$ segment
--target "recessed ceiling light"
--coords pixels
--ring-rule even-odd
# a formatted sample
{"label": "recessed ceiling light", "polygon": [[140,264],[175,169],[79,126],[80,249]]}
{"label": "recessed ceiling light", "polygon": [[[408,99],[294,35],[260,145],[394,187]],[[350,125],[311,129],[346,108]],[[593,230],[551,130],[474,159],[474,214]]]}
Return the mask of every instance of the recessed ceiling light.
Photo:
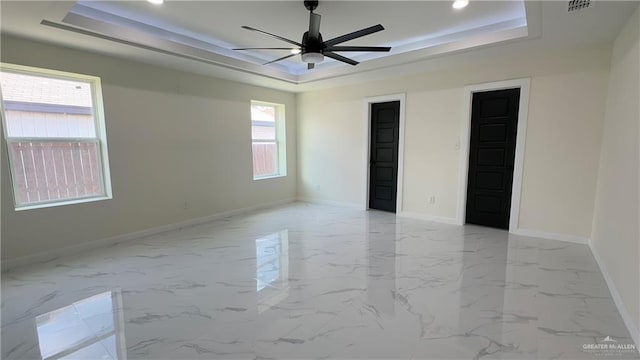
{"label": "recessed ceiling light", "polygon": [[469,0],[455,0],[453,3],[452,7],[457,10],[465,8],[469,3]]}
{"label": "recessed ceiling light", "polygon": [[153,4],[158,5],[163,4],[164,0],[146,0],[149,2]]}

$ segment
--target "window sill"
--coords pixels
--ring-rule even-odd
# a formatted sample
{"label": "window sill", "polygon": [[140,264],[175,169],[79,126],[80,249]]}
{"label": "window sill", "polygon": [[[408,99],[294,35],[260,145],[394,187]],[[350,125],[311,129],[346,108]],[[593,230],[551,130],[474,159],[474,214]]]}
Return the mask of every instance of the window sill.
{"label": "window sill", "polygon": [[283,175],[279,174],[275,174],[277,175],[272,175],[256,177],[253,177],[253,180],[259,180],[270,179],[286,177],[286,174]]}
{"label": "window sill", "polygon": [[39,209],[45,208],[62,206],[78,204],[98,201],[109,200],[113,198],[110,196],[101,196],[97,197],[94,197],[68,200],[44,203],[30,205],[16,206],[14,211],[19,211]]}

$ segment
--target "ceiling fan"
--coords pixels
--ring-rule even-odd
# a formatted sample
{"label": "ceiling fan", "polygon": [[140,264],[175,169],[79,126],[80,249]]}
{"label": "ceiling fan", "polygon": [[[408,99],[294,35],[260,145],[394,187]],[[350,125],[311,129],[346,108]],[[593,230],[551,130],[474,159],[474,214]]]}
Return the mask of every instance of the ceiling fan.
{"label": "ceiling fan", "polygon": [[325,41],[323,41],[320,31],[319,32],[321,16],[313,12],[317,8],[319,1],[304,0],[304,7],[310,11],[309,30],[303,34],[301,42],[297,42],[271,33],[247,26],[241,26],[245,29],[261,33],[288,43],[297,46],[293,48],[236,48],[232,50],[288,50],[292,53],[290,54],[266,63],[264,65],[270,64],[279,61],[301,54],[302,61],[308,64],[307,69],[313,69],[315,64],[323,61],[325,56],[352,65],[357,65],[359,62],[335,53],[338,52],[389,52],[391,48],[387,47],[363,46],[336,46],[336,45],[380,31],[384,30],[383,26],[379,24],[350,33]]}

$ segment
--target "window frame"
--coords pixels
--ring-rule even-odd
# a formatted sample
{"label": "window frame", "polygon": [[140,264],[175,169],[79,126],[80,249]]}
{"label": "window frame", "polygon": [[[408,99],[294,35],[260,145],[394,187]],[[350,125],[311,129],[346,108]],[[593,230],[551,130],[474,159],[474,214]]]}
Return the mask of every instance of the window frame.
{"label": "window frame", "polygon": [[[268,106],[274,108],[275,118],[275,140],[255,139],[254,140],[252,131],[253,121],[254,121],[250,111],[251,148],[251,160],[253,180],[260,180],[278,178],[287,176],[287,168],[286,164],[287,160],[286,151],[286,129],[285,108],[284,104],[255,100],[250,100],[250,109],[255,105],[260,106]],[[253,172],[253,143],[272,143],[275,142],[276,146],[277,172],[274,174],[260,176],[256,176]]]}
{"label": "window frame", "polygon": [[[112,199],[112,191],[109,162],[101,79],[95,76],[34,67],[0,62],[0,72],[6,72],[64,80],[85,82],[90,85],[92,104],[93,123],[95,130],[95,137],[91,138],[55,137],[48,138],[42,137],[10,137],[8,133],[8,127],[4,105],[4,101],[1,89],[0,90],[0,118],[2,125],[2,144],[7,153],[14,207],[16,211],[36,209],[92,202]],[[14,184],[16,175],[14,165],[15,161],[10,145],[17,142],[50,142],[97,143],[98,173],[103,194],[64,199],[48,200],[26,204],[18,204],[18,190]]]}

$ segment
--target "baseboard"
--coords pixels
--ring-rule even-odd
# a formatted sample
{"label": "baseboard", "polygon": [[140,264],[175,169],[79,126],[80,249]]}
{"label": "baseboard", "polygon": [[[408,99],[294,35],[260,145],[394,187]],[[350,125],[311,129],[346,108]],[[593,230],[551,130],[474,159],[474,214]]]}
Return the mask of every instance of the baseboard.
{"label": "baseboard", "polygon": [[93,249],[112,245],[140,238],[180,229],[185,227],[192,226],[232,216],[295,202],[296,198],[289,198],[287,199],[264,203],[248,207],[227,211],[211,215],[147,229],[91,241],[58,249],[38,253],[12,259],[3,260],[1,264],[1,268],[3,272],[17,267],[50,261],[60,257],[79,253]]}
{"label": "baseboard", "polygon": [[[402,211],[395,214],[398,216],[409,218],[429,221],[447,224],[458,225],[458,222],[456,218],[441,217],[418,213]],[[310,198],[300,197],[296,199],[299,201],[314,204],[327,205],[346,208],[359,210],[363,210],[363,206],[361,204],[347,203],[328,200]]]}
{"label": "baseboard", "polygon": [[640,332],[638,328],[634,323],[624,304],[612,278],[611,277],[604,262],[598,253],[589,241],[589,247],[598,265],[608,287],[611,295],[624,322],[630,334],[636,345],[636,349],[640,349]]}
{"label": "baseboard", "polygon": [[303,197],[298,197],[296,200],[300,202],[311,203],[309,204],[327,205],[331,206],[347,208],[352,209],[363,210],[363,206],[359,204],[353,203],[341,202],[329,200],[311,198]]}
{"label": "baseboard", "polygon": [[458,225],[458,221],[454,218],[434,216],[432,215],[410,212],[403,211],[396,214],[399,216],[409,218],[429,221],[447,224],[454,225]]}
{"label": "baseboard", "polygon": [[589,239],[584,237],[573,235],[553,233],[545,232],[536,230],[524,229],[518,229],[509,232],[518,235],[540,238],[550,240],[555,240],[574,243],[583,244],[588,245]]}

